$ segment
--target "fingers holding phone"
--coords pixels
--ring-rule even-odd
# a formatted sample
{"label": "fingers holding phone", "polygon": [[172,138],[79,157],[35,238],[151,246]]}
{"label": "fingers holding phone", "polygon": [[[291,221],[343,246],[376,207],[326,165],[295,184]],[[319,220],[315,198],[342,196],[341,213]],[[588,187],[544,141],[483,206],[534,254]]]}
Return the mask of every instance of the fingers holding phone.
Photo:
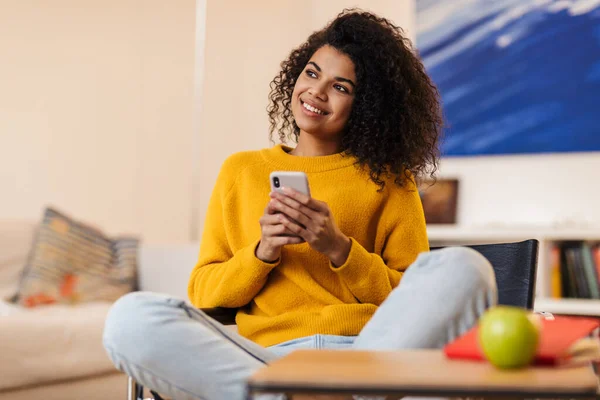
{"label": "fingers holding phone", "polygon": [[287,228],[284,224],[286,218],[283,214],[279,213],[269,205],[265,209],[264,215],[260,218],[259,222],[261,226],[261,239],[255,251],[256,257],[265,262],[274,262],[280,257],[282,247],[286,245],[303,243],[305,241],[296,235]]}
{"label": "fingers holding phone", "polygon": [[[285,225],[285,223],[293,222],[297,224],[298,222],[283,214],[274,207],[274,202],[272,199],[268,204],[263,215],[260,220],[261,230],[261,239],[255,251],[256,256],[261,260],[267,262],[274,262],[280,257],[282,247],[286,245],[303,243],[304,239],[288,229]],[[270,174],[270,183],[272,191],[280,191],[282,187],[292,187],[310,196],[307,177],[303,172],[287,171],[276,171]]]}

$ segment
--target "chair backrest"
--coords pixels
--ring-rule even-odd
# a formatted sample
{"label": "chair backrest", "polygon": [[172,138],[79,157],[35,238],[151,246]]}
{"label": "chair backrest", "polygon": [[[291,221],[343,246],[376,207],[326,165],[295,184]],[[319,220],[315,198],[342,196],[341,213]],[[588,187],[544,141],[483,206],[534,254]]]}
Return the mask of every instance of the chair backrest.
{"label": "chair backrest", "polygon": [[533,308],[538,257],[538,241],[534,239],[513,243],[486,244],[480,245],[470,245],[466,246],[476,250],[486,257],[492,265],[495,272],[498,290],[498,303],[504,305],[511,305],[529,309]]}

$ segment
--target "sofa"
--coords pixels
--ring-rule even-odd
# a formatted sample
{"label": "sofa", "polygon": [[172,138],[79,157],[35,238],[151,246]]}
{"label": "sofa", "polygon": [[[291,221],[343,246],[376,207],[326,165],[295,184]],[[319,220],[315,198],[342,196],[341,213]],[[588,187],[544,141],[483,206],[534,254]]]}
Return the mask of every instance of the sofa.
{"label": "sofa", "polygon": [[[0,400],[15,400],[41,398],[48,400],[89,400],[126,399],[127,377],[114,368],[102,347],[102,333],[105,318],[110,307],[111,302],[98,302],[73,305],[44,305],[31,308],[23,308],[7,301],[17,290],[20,275],[27,258],[36,224],[28,221],[6,221],[0,224]],[[187,298],[186,294],[188,277],[197,259],[198,243],[171,245],[147,245],[142,241],[138,251],[138,282],[140,290],[152,291]]]}

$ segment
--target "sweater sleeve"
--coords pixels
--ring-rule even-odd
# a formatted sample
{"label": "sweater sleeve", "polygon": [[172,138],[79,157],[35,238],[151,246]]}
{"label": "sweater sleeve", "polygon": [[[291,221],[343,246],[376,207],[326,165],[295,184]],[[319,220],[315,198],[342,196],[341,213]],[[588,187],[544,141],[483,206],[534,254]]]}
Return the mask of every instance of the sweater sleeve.
{"label": "sweater sleeve", "polygon": [[272,263],[266,263],[258,259],[255,255],[255,249],[259,242],[259,239],[233,253],[227,239],[222,206],[232,185],[232,177],[236,176],[226,162],[222,168],[210,199],[200,249],[199,259],[191,274],[188,286],[188,296],[193,305],[197,307],[220,307],[237,308],[248,304],[262,288],[266,282],[269,272],[280,262]]}
{"label": "sweater sleeve", "polygon": [[337,268],[331,263],[330,268],[338,274],[346,283],[356,299],[362,303],[368,303],[379,305],[387,298],[390,293],[399,283],[405,270],[416,258],[419,253],[429,250],[424,215],[420,198],[416,190],[405,191],[405,195],[390,199],[379,221],[394,221],[386,237],[381,254],[371,253],[364,248],[359,242],[351,238],[351,250],[345,263]]}

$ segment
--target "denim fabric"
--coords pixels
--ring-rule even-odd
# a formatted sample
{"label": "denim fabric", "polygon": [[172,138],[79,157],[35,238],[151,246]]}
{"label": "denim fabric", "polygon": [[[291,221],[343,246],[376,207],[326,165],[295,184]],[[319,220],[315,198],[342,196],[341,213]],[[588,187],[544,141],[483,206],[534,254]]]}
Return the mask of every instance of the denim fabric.
{"label": "denim fabric", "polygon": [[[389,350],[423,348],[439,348],[468,330],[487,308],[496,304],[497,292],[493,270],[486,258],[472,249],[456,247],[421,254],[404,275],[400,285],[392,291],[357,337],[318,335],[300,338],[266,348],[257,345],[218,323],[184,301],[153,293],[136,292],[122,297],[112,306],[106,321],[103,340],[107,353],[117,368],[131,376],[145,386],[178,400],[242,400],[245,395],[245,381],[262,366],[298,348]],[[275,396],[260,396],[260,400],[281,398]]]}
{"label": "denim fabric", "polygon": [[286,355],[292,351],[298,349],[351,349],[356,337],[354,336],[348,336],[326,335],[317,334],[311,336],[299,338],[287,341],[267,348],[279,357]]}

